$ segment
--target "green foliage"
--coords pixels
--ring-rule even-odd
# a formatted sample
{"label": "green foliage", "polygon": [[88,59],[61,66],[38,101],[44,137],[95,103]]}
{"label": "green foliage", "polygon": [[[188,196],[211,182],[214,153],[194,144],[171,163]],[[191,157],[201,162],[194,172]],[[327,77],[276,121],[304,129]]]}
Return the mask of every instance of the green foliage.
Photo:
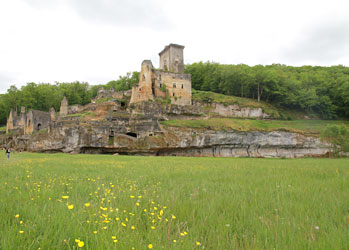
{"label": "green foliage", "polygon": [[325,140],[326,140],[331,143],[334,155],[338,155],[339,152],[349,152],[349,128],[344,125],[336,125],[330,124],[332,125],[327,125],[323,131],[322,130],[321,137]]}
{"label": "green foliage", "polygon": [[0,126],[0,132],[6,131],[6,126],[2,126],[1,128]]}
{"label": "green foliage", "polygon": [[84,112],[80,113],[77,113],[66,115],[66,117],[82,117],[92,115],[92,113],[88,112]]}
{"label": "green foliage", "polygon": [[[6,154],[0,154],[0,228],[1,234],[0,249],[78,249],[75,239],[85,242],[83,249],[148,249],[148,245],[152,244],[154,249],[322,249],[345,249],[349,244],[348,212],[349,202],[349,159],[266,159],[232,158],[152,157],[98,155],[40,154],[12,153],[10,160],[6,160]],[[75,205],[70,211],[67,205]],[[112,241],[115,235],[118,242]]]}
{"label": "green foliage", "polygon": [[0,94],[0,124],[6,124],[7,119],[11,108],[19,110],[22,105],[28,109],[33,109],[47,111],[53,106],[57,112],[59,110],[61,102],[64,96],[66,96],[70,105],[79,104],[84,105],[90,103],[91,99],[95,97],[100,87],[104,87],[107,89],[113,88],[117,91],[131,89],[133,84],[139,80],[139,72],[126,73],[128,74],[125,76],[120,76],[118,80],[109,82],[105,85],[97,85],[91,86],[86,82],[59,83],[51,84],[43,83],[37,84],[31,82],[19,89],[12,85],[8,90],[6,94]]}
{"label": "green foliage", "polygon": [[139,77],[140,73],[138,72],[128,72],[126,76],[120,76],[118,80],[109,81],[105,86],[106,89],[108,89],[112,88],[116,91],[120,91],[127,90],[131,89],[134,83],[138,83],[139,81]]}
{"label": "green foliage", "polygon": [[96,103],[100,103],[107,102],[113,100],[113,97],[107,97],[103,98],[96,100]]}
{"label": "green foliage", "polygon": [[160,89],[162,92],[166,92],[167,90],[165,83],[164,85],[163,83]]}
{"label": "green foliage", "polygon": [[114,143],[114,137],[110,136],[108,139],[108,145],[113,145]]}
{"label": "green foliage", "polygon": [[39,134],[47,134],[48,132],[48,128],[44,128],[46,129],[41,129],[38,131],[36,132]]}
{"label": "green foliage", "polygon": [[156,97],[155,102],[159,103],[163,105],[166,105],[171,104],[171,99],[169,98],[163,99],[165,98],[157,98]]}
{"label": "green foliage", "polygon": [[241,64],[239,65],[223,65],[218,63],[208,62],[205,63],[202,62],[186,65],[185,72],[192,74],[192,87],[197,90],[210,91],[223,94],[249,98],[270,103],[276,106],[312,114],[315,113],[324,119],[332,119],[338,117],[349,118],[349,68],[342,66],[323,67],[311,66],[295,67],[277,64],[262,66],[264,65],[250,66]]}

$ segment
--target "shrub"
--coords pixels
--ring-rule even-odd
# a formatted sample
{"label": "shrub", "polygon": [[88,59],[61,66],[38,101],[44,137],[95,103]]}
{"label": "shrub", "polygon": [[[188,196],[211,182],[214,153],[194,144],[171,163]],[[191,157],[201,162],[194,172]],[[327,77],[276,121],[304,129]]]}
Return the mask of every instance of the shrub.
{"label": "shrub", "polygon": [[322,138],[330,143],[332,148],[332,153],[336,156],[338,156],[339,152],[349,152],[349,132],[348,128],[344,125],[327,125],[321,134],[321,138]]}

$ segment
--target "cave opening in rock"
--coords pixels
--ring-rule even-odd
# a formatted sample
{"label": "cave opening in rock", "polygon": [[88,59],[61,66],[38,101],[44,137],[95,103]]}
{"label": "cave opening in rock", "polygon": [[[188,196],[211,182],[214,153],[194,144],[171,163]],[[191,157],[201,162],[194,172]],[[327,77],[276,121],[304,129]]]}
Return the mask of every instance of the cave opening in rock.
{"label": "cave opening in rock", "polygon": [[126,132],[126,135],[137,138],[137,134],[132,132],[128,132],[127,134]]}

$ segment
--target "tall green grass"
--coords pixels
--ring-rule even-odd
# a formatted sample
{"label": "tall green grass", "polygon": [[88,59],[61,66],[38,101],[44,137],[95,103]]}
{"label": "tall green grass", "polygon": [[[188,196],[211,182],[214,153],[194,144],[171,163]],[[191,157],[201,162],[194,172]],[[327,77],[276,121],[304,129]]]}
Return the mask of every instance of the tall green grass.
{"label": "tall green grass", "polygon": [[[76,239],[84,242],[82,249],[133,249],[181,249],[349,249],[349,159],[296,159],[290,160],[276,159],[220,158],[141,157],[99,155],[33,154],[15,154],[7,161],[3,153],[0,157],[0,249],[78,249]],[[68,205],[74,205],[73,209],[68,209]]]}

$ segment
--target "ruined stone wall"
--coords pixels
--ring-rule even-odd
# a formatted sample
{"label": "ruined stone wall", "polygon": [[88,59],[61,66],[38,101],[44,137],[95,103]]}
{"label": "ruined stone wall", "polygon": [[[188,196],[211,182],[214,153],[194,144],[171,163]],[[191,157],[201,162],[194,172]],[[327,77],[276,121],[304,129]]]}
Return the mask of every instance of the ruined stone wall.
{"label": "ruined stone wall", "polygon": [[82,111],[84,107],[82,105],[76,104],[78,105],[74,105],[68,106],[67,110],[67,114],[69,114],[78,113]]}
{"label": "ruined stone wall", "polygon": [[140,76],[140,81],[139,83],[134,85],[132,89],[132,94],[131,98],[130,103],[134,103],[144,101],[151,100],[149,99],[154,99],[153,90],[152,86],[155,80],[154,78],[153,69],[154,69],[152,64],[150,60],[144,60],[142,64],[142,66]]}
{"label": "ruined stone wall", "polygon": [[50,114],[49,112],[45,112],[36,110],[32,110],[33,113],[34,129],[35,132],[41,130],[41,129],[45,129],[49,127],[50,119]]}
{"label": "ruined stone wall", "polygon": [[15,128],[15,123],[16,115],[15,113],[11,108],[8,119],[7,120],[6,130],[6,134],[11,130]]}
{"label": "ruined stone wall", "polygon": [[64,116],[68,114],[68,101],[66,97],[65,96],[61,102],[60,111],[60,116]]}
{"label": "ruined stone wall", "polygon": [[34,130],[34,128],[33,113],[31,109],[27,114],[26,124],[24,129],[24,133],[28,135],[32,134]]}
{"label": "ruined stone wall", "polygon": [[30,110],[27,114],[26,125],[24,129],[25,133],[25,134],[29,135],[42,129],[50,128],[49,127],[49,125],[51,120],[50,115],[51,117],[50,112],[46,112],[34,110]]}
{"label": "ruined stone wall", "polygon": [[179,45],[175,44],[170,44],[164,48],[164,50],[159,53],[160,59],[160,69],[166,71],[184,74],[184,61],[183,52],[184,46]]}
{"label": "ruined stone wall", "polygon": [[[192,94],[191,87],[191,74],[179,74],[168,72],[156,71],[155,76],[156,74],[156,87],[161,90],[163,84],[165,85],[171,100],[171,104],[184,105],[191,105]],[[157,92],[154,94],[162,94]]]}
{"label": "ruined stone wall", "polygon": [[56,121],[56,113],[54,108],[52,108],[54,107],[50,108],[50,120],[52,121]]}
{"label": "ruined stone wall", "polygon": [[17,128],[21,128],[24,129],[25,124],[26,120],[26,118],[25,107],[21,107],[21,111],[20,116],[18,120],[17,126],[19,127]]}
{"label": "ruined stone wall", "polygon": [[170,49],[170,66],[169,71],[172,72],[183,74],[184,74],[184,70],[183,53],[183,46],[171,46]]}
{"label": "ruined stone wall", "polygon": [[170,51],[168,50],[166,50],[164,51],[159,54],[160,56],[160,69],[164,71],[168,71],[169,70],[170,56]]}
{"label": "ruined stone wall", "polygon": [[124,99],[126,97],[130,97],[132,94],[132,90],[127,90],[125,91],[120,91],[114,92],[112,93],[112,97],[116,99]]}

